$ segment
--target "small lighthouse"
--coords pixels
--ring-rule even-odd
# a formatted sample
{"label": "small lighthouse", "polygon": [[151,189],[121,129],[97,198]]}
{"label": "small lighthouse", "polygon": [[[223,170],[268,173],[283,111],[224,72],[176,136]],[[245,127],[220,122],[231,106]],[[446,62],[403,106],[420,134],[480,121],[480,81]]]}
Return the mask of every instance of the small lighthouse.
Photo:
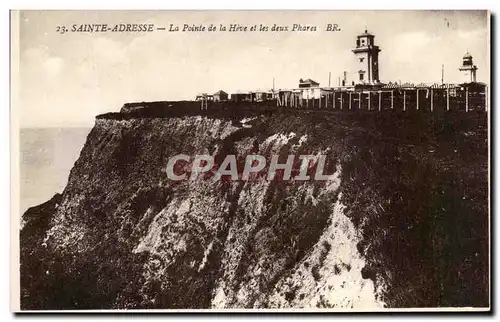
{"label": "small lighthouse", "polygon": [[462,66],[458,69],[464,74],[465,78],[465,82],[470,83],[475,83],[476,81],[476,72],[478,68],[473,63],[473,59],[471,55],[467,52],[463,57]]}
{"label": "small lighthouse", "polygon": [[366,29],[365,32],[357,36],[356,47],[351,51],[356,55],[357,63],[357,83],[362,84],[376,84],[380,83],[379,76],[379,72],[378,55],[380,51],[381,51],[379,47],[375,45],[374,40],[375,36],[369,33]]}

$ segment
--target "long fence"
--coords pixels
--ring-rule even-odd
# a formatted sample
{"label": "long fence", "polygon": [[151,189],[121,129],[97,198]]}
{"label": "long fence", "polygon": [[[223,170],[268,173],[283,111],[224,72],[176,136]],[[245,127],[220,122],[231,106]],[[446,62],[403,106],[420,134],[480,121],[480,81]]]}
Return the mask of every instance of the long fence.
{"label": "long fence", "polygon": [[488,89],[486,85],[472,83],[467,86],[453,85],[442,85],[423,87],[413,87],[387,86],[376,89],[334,88],[318,88],[314,95],[307,96],[311,93],[300,90],[284,90],[276,93],[276,105],[295,108],[311,108],[343,110],[366,110],[381,111],[385,110],[420,111],[437,111],[441,110],[452,111],[488,111]]}

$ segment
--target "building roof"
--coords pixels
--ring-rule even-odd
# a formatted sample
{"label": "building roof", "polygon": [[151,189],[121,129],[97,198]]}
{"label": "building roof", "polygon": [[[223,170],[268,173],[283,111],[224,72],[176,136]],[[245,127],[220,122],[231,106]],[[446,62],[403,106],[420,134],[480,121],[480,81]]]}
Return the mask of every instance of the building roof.
{"label": "building roof", "polygon": [[227,93],[225,91],[221,90],[218,91],[212,95],[219,95],[223,94],[227,95]]}
{"label": "building roof", "polygon": [[319,83],[311,79],[305,79],[307,80],[300,79],[299,82],[300,84],[304,84],[319,85]]}
{"label": "building roof", "polygon": [[365,29],[364,33],[361,34],[357,37],[361,37],[368,36],[374,37],[374,35],[370,33]]}
{"label": "building roof", "polygon": [[463,59],[472,59],[472,56],[467,52],[463,57]]}
{"label": "building roof", "polygon": [[259,88],[254,91],[256,93],[271,93],[272,91],[272,89],[265,89]]}
{"label": "building roof", "polygon": [[482,88],[486,86],[487,86],[487,84],[482,82],[473,82],[469,83],[463,83],[459,84],[460,86],[472,88],[476,87],[477,88]]}
{"label": "building roof", "polygon": [[406,82],[402,84],[400,84],[396,82],[388,82],[390,83],[384,85],[382,88],[385,89],[410,89],[414,88],[419,89],[425,88],[429,89],[431,88],[435,89],[450,88],[454,88],[458,86],[455,84],[437,84],[439,83],[427,84],[421,83],[416,85],[412,83]]}

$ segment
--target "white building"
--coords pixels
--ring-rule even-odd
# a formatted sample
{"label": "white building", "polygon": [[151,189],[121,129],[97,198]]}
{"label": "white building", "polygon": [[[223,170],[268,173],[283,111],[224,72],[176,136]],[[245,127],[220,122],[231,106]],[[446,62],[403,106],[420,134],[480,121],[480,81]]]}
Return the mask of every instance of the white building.
{"label": "white building", "polygon": [[467,52],[464,56],[463,58],[462,65],[459,69],[463,74],[465,79],[464,80],[465,83],[475,83],[476,81],[476,72],[478,68],[473,63],[473,59],[471,55]]}
{"label": "white building", "polygon": [[356,55],[357,61],[357,77],[354,83],[361,84],[376,84],[380,83],[379,74],[379,70],[378,55],[380,51],[381,51],[379,47],[375,45],[374,36],[366,31],[362,34],[357,36],[356,47],[351,51]]}

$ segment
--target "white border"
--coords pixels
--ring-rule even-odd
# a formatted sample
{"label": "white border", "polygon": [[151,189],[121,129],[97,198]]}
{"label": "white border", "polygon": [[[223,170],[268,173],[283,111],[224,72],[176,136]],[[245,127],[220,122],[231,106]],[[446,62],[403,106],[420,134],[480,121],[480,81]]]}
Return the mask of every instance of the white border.
{"label": "white border", "polygon": [[[436,9],[490,9],[497,12],[498,6],[498,1],[475,0],[471,1],[452,1],[440,2],[429,0],[422,0],[415,2],[397,1],[399,2],[388,1],[376,3],[371,1],[334,1],[327,3],[318,0],[271,2],[267,0],[242,1],[238,2],[217,0],[205,1],[184,0],[179,2],[163,2],[148,0],[135,1],[127,0],[109,2],[92,0],[67,2],[53,0],[40,2],[34,0],[24,1],[5,1],[1,3],[7,8],[32,9],[139,9],[143,10],[152,9],[191,9],[195,10],[206,9],[263,9],[267,10],[272,9],[326,9],[330,10],[337,9]],[[9,198],[11,191],[9,181],[11,173],[9,165],[10,159],[8,153],[2,153],[0,157],[0,166],[2,170],[2,189],[0,193],[1,203],[5,209],[1,224],[3,230],[1,245],[5,259],[10,250],[9,227],[9,216],[5,214],[10,214],[9,203]],[[10,150],[9,111],[9,78],[5,77],[9,72],[9,50],[3,52],[3,58],[4,106],[1,110],[0,122],[0,143],[5,151]],[[1,302],[3,305],[0,317],[2,322],[13,320],[14,316],[10,314],[8,309],[9,297],[9,291],[7,287],[3,287]],[[5,45],[9,41],[9,23],[3,23],[0,34]],[[8,261],[4,260],[2,267],[2,276],[9,276],[9,268]],[[49,316],[40,318],[40,320],[52,321],[54,317]],[[498,93],[498,82],[495,87],[491,89],[491,93]],[[6,10],[2,10],[4,21],[8,21]],[[409,310],[397,309],[390,309],[389,312],[400,312]],[[497,218],[494,233],[498,231],[499,220]],[[500,137],[495,133],[491,134],[496,136],[494,142],[499,142]],[[225,310],[221,312],[241,312],[241,310]],[[498,309],[498,295],[494,304],[492,305]],[[498,175],[495,175],[492,184],[497,182]],[[498,193],[494,193],[493,200],[499,197]],[[356,319],[367,319],[363,316],[357,316]],[[494,32],[495,43],[498,43],[497,36]],[[347,320],[347,318],[336,317],[334,319]],[[491,75],[496,75],[496,67]],[[273,317],[259,317],[263,319],[269,319]],[[478,316],[469,320],[479,320]],[[422,312],[418,309],[410,311],[417,312]],[[490,110],[497,107],[490,105]],[[496,214],[492,208],[492,216]],[[74,317],[68,320],[77,320]],[[91,317],[95,320],[104,320]],[[105,312],[117,312],[115,311],[101,311]],[[496,249],[493,244],[491,248]],[[496,267],[497,261],[493,263]],[[203,310],[195,312],[206,312]],[[270,312],[281,312],[274,310]],[[385,319],[386,315],[380,317]],[[467,309],[458,309],[462,311]],[[170,317],[175,319],[179,317]]]}

